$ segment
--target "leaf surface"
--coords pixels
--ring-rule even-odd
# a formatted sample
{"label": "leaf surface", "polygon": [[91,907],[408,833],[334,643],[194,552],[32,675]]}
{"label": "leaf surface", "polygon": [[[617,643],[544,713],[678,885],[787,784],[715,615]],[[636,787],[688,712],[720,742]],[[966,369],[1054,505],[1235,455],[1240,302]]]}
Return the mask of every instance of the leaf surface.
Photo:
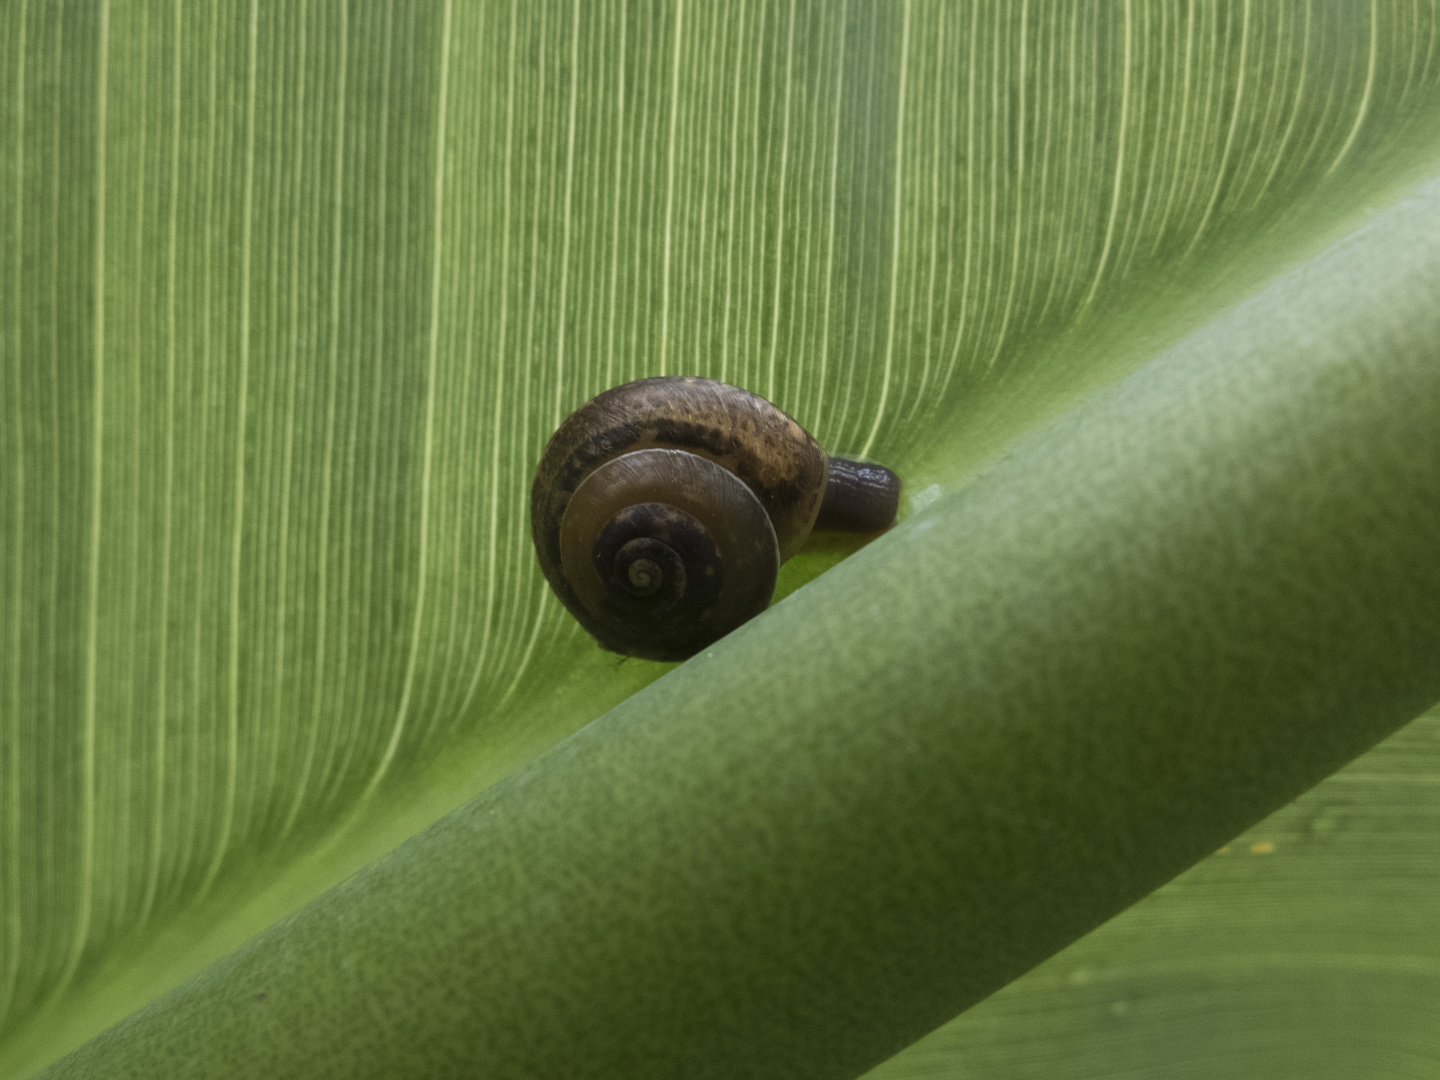
{"label": "leaf surface", "polygon": [[[1437,287],[1440,277],[1440,182],[1019,446],[1012,455],[398,849],[62,1063],[52,1075],[359,1076],[852,1077],[1071,942],[1351,759],[1440,697],[1440,451]],[[775,654],[787,660],[782,684],[759,673]],[[1362,284],[1381,285],[1389,305],[1371,304]]]}
{"label": "leaf surface", "polygon": [[[600,389],[638,375],[685,372],[725,378],[773,398],[836,452],[873,455],[907,479],[907,514],[956,492],[1023,440],[1437,175],[1437,16],[1429,5],[977,5],[528,3],[128,2],[45,4],[21,0],[0,12],[0,220],[4,469],[0,473],[0,1070],[23,1072],[75,1045],[395,845],[666,670],[601,654],[564,616],[533,566],[524,511],[533,463],[560,417]],[[782,596],[851,550],[831,543],[789,564]],[[777,654],[749,678],[784,681],[791,665]],[[1418,809],[1401,824],[1366,818],[1384,836],[1428,818]],[[1348,930],[1333,929],[1335,956],[1355,952]],[[1225,894],[1237,906],[1260,862]],[[1403,306],[1375,290],[1376,319]]]}

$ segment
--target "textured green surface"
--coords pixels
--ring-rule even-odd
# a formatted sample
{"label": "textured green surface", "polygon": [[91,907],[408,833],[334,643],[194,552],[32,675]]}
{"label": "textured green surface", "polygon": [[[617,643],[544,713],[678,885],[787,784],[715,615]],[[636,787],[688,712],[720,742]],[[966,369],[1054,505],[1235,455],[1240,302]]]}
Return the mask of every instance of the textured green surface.
{"label": "textured green surface", "polygon": [[1440,1057],[1436,986],[1440,973],[1440,869],[1434,836],[1440,820],[1440,710],[1434,710],[1117,919],[875,1070],[869,1080],[1073,1080],[1138,1076],[1175,1080],[1203,1080],[1232,1075],[1350,1080],[1357,1077],[1434,1077]]}
{"label": "textured green surface", "polygon": [[[1440,699],[1440,363],[1440,182],[1332,253],[1289,275],[768,613],[663,679],[187,987],[68,1060],[54,1075],[336,1076],[852,1077],[1102,922]],[[766,658],[784,651],[787,680],[765,679]],[[1384,290],[1383,315],[1364,290]]]}
{"label": "textured green surface", "polygon": [[[0,19],[0,1075],[28,1073],[161,993],[643,686],[665,669],[604,656],[565,619],[532,565],[523,514],[530,469],[559,416],[615,380],[665,371],[723,376],[776,399],[837,452],[869,452],[905,476],[908,514],[962,485],[1106,382],[1130,372],[1440,173],[1440,25],[1432,4],[1223,3],[738,3],[157,0],[9,0]],[[1366,807],[1415,792],[1413,815],[1356,814],[1394,856],[1386,887],[1346,848],[1295,905],[1371,904],[1396,930],[1381,949],[1357,923],[1317,921],[1313,948],[1338,959],[1433,955],[1424,860],[1437,805],[1408,775],[1380,780]],[[1239,966],[1299,1048],[1369,1040],[1440,1074],[1424,1008],[1350,1022],[1312,1008],[1317,981]],[[1232,1064],[1274,1077],[1283,1058],[1228,998],[1220,949],[1213,995],[1131,1046],[1138,1070],[1222,1027]],[[1200,906],[1173,891],[1180,921],[1264,901],[1265,860],[1254,860]],[[1164,999],[1166,946],[1119,933],[1095,943],[1156,972],[1144,995]],[[1402,292],[1356,284],[1376,324],[1406,331]],[[782,594],[837,560],[830,548],[787,567]],[[1405,1000],[1440,1001],[1436,976],[1416,967]],[[745,676],[783,685],[791,667],[783,650]],[[1019,1045],[997,1012],[969,1038]],[[1081,1022],[1056,1005],[1056,1060]]]}

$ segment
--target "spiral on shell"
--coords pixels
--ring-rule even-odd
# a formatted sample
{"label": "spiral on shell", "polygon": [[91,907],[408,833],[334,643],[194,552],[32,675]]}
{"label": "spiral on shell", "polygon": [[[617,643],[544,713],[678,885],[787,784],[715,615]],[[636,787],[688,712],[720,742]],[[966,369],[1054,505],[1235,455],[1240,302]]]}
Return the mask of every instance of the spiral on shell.
{"label": "spiral on shell", "polygon": [[605,649],[658,660],[686,659],[765,609],[773,593],[779,565],[798,551],[815,527],[877,532],[894,522],[900,481],[884,467],[829,458],[807,431],[775,405],[743,389],[704,378],[658,377],[628,383],[598,395],[570,416],[552,437],[538,468],[531,496],[532,535],[543,572],[559,598]]}

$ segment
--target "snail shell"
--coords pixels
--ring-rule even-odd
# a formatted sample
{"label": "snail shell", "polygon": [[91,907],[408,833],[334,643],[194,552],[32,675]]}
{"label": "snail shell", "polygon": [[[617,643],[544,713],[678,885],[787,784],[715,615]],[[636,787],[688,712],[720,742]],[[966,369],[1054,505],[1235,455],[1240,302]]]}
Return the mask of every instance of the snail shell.
{"label": "snail shell", "polygon": [[831,459],[796,421],[761,397],[736,387],[703,378],[657,377],[624,384],[595,397],[566,420],[552,438],[539,465],[531,497],[532,534],[543,572],[560,599],[602,646],[616,652],[662,660],[685,659],[765,609],[773,593],[779,565],[800,549],[814,527],[876,532],[893,524],[900,481],[883,467]]}

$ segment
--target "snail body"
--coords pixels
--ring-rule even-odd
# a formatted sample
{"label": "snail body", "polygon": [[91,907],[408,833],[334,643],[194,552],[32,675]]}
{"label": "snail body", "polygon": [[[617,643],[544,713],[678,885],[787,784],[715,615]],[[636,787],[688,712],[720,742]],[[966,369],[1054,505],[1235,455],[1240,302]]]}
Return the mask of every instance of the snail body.
{"label": "snail body", "polygon": [[872,533],[892,525],[898,503],[899,479],[884,467],[830,458],[795,420],[758,395],[711,379],[657,376],[602,392],[570,416],[552,437],[539,466],[531,494],[532,535],[543,573],[560,599],[602,646],[616,652],[662,660],[686,659],[768,606],[780,564],[797,552],[816,527]]}

